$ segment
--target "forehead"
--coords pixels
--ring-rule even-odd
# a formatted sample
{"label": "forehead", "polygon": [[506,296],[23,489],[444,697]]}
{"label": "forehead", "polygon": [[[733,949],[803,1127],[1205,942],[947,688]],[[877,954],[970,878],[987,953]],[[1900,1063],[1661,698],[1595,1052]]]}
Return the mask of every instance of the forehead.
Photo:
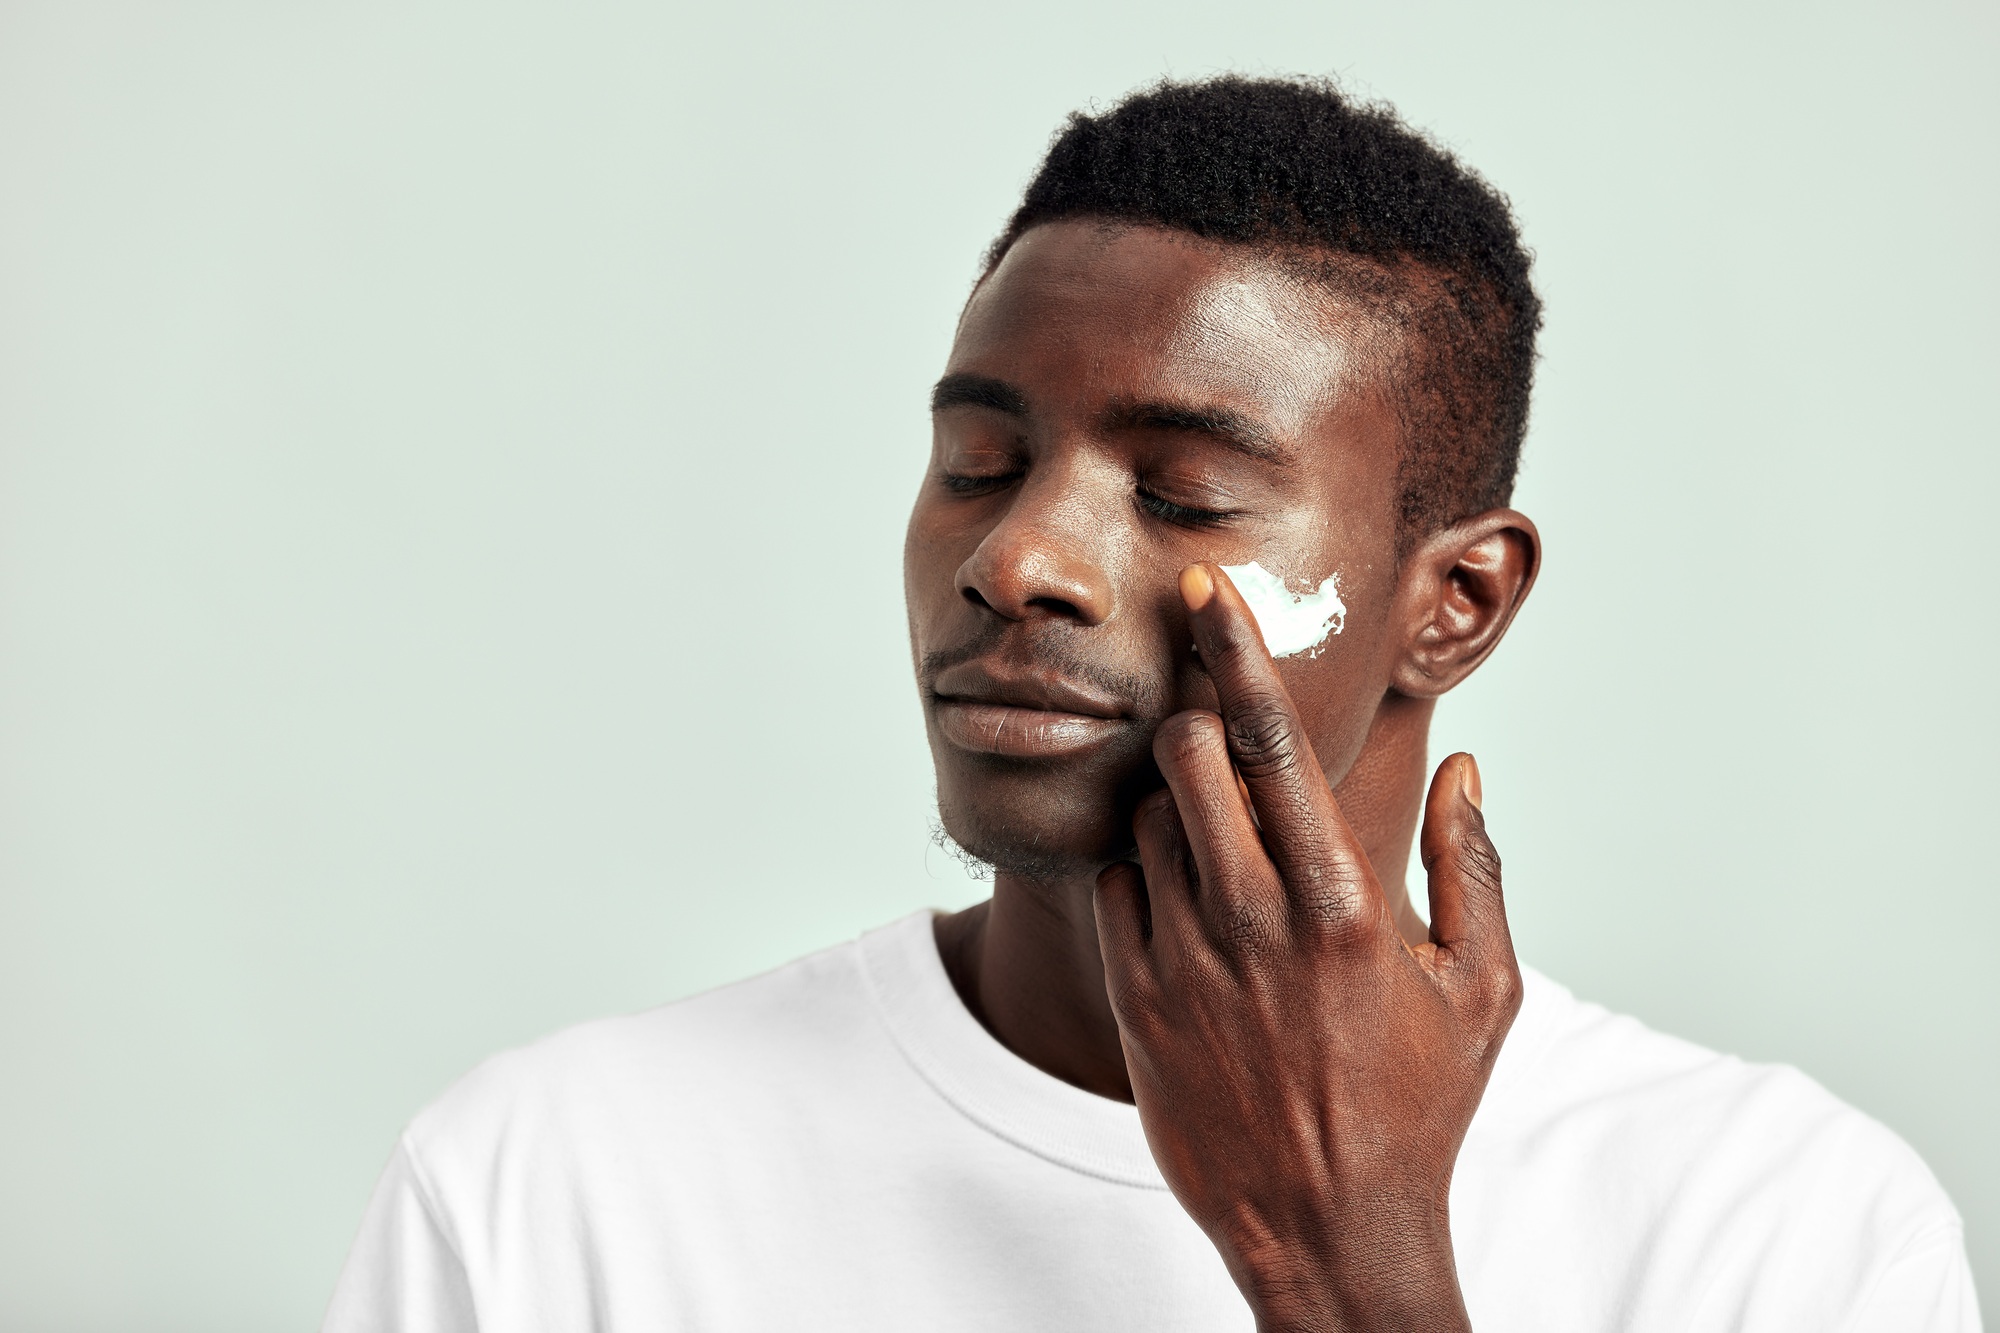
{"label": "forehead", "polygon": [[1366,315],[1293,267],[1244,247],[1218,244],[1163,229],[1081,220],[1042,225],[1024,234],[975,292],[962,315],[947,370],[1002,378],[1023,391],[1038,414],[1093,409],[1118,400],[1197,401],[1252,416],[1273,432],[1302,442],[1338,415],[1374,398],[1374,328]]}

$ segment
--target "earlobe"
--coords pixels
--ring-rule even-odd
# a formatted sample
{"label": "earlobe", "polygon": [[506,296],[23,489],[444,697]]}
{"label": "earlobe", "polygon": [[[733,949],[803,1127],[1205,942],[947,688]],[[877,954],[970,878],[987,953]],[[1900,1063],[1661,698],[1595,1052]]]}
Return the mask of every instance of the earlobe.
{"label": "earlobe", "polygon": [[1494,509],[1469,517],[1431,536],[1406,558],[1398,590],[1398,622],[1403,628],[1402,652],[1390,679],[1394,689],[1413,698],[1436,698],[1466,679],[1498,644],[1531,589],[1539,569],[1541,550],[1539,533],[1531,519],[1512,509]]}

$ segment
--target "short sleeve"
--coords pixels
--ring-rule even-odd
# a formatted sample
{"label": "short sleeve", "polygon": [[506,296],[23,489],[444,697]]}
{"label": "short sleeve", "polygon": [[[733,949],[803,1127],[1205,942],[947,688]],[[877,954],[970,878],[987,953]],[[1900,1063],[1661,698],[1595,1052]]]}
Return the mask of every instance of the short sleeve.
{"label": "short sleeve", "polygon": [[1887,1267],[1848,1326],[1845,1333],[1980,1333],[1981,1323],[1961,1231],[1956,1226],[1935,1228],[1914,1239]]}
{"label": "short sleeve", "polygon": [[380,1178],[327,1310],[322,1333],[477,1333],[478,1325],[464,1264],[435,1214],[406,1142],[402,1142]]}

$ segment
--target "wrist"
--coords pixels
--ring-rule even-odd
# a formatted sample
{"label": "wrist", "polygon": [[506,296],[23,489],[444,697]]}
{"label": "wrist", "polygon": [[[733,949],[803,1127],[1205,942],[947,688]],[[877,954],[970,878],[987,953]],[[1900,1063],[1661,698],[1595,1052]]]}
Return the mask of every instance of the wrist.
{"label": "wrist", "polygon": [[1323,1229],[1313,1240],[1283,1243],[1268,1240],[1238,1249],[1232,1267],[1262,1333],[1465,1333],[1470,1327],[1458,1282],[1447,1221],[1441,1216],[1392,1220],[1377,1215],[1364,1225],[1349,1222]]}

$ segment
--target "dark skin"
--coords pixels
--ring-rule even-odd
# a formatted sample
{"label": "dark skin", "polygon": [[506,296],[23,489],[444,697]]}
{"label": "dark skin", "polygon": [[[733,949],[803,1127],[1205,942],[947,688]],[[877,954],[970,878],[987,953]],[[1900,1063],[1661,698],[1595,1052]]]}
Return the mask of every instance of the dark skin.
{"label": "dark skin", "polygon": [[[1471,757],[1447,758],[1424,791],[1432,705],[1495,647],[1534,581],[1540,540],[1530,520],[1506,508],[1474,514],[1399,551],[1396,515],[1402,427],[1381,368],[1398,335],[1277,258],[1157,229],[1076,220],[1032,229],[968,302],[935,403],[934,457],[909,525],[905,571],[912,635],[947,831],[997,868],[992,900],[938,922],[940,954],[965,1004],[1003,1044],[1050,1075],[1136,1106],[1168,1185],[1216,1246],[1264,1330],[1469,1328],[1454,1272],[1446,1200],[1456,1154],[1519,1002],[1520,986]],[[1222,565],[1253,561],[1305,583],[1338,571],[1346,622],[1320,653],[1274,660]],[[1402,883],[1420,816],[1432,923],[1412,912]]]}

